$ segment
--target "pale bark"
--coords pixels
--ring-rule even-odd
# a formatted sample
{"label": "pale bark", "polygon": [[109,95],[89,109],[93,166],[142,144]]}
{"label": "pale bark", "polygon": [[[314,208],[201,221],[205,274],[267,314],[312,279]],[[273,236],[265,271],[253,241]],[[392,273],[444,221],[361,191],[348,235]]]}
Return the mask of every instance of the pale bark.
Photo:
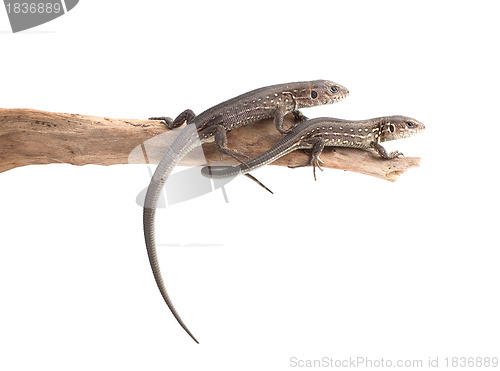
{"label": "pale bark", "polygon": [[[75,114],[56,113],[27,109],[0,109],[0,172],[27,165],[59,163],[78,165],[92,164],[107,165],[143,162],[157,163],[164,149],[175,136],[175,132],[161,136],[141,146],[146,141],[168,131],[160,121],[132,119],[116,119]],[[389,160],[381,159],[376,153],[348,148],[325,149],[321,157],[324,168],[333,168],[362,173],[395,182],[408,168],[419,166],[420,159],[415,157],[406,157]],[[276,130],[272,120],[264,120],[255,124],[240,128],[228,133],[228,146],[253,158],[265,151],[277,142],[281,136]],[[296,151],[272,163],[276,165],[295,166],[304,164],[308,159],[308,155],[302,151]],[[202,145],[207,161],[219,161],[221,157],[212,142]],[[179,165],[200,165],[200,157],[188,156]],[[292,118],[286,116],[285,123],[291,124]],[[137,154],[131,157],[131,153]]]}

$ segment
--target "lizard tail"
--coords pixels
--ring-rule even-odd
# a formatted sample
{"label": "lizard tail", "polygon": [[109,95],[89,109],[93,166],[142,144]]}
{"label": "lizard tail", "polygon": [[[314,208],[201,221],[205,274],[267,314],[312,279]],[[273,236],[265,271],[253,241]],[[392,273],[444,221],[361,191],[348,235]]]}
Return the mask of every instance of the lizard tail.
{"label": "lizard tail", "polygon": [[163,281],[159,265],[155,240],[155,218],[156,206],[164,185],[168,177],[173,169],[182,158],[194,148],[201,145],[196,129],[195,125],[187,125],[181,132],[172,144],[167,150],[154,173],[147,191],[143,213],[143,225],[148,257],[155,280],[159,290],[165,302],[179,324],[196,343],[199,343],[184,323],[175,308],[168,294]]}
{"label": "lizard tail", "polygon": [[195,342],[199,344],[198,341],[185,324],[175,308],[166,290],[162,277],[157,256],[157,253],[155,239],[154,223],[155,219],[155,208],[144,208],[144,230],[146,241],[147,251],[150,264],[156,282],[160,292],[170,310],[179,324]]}

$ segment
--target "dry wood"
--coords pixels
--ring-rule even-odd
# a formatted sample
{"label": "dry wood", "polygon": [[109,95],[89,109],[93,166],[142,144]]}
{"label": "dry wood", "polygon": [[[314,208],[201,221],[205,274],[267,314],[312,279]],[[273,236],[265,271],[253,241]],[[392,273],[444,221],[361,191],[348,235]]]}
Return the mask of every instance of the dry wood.
{"label": "dry wood", "polygon": [[[66,163],[77,165],[93,164],[106,165],[136,163],[157,163],[166,146],[176,135],[175,131],[160,135],[168,131],[163,124],[157,121],[130,119],[118,119],[62,113],[55,113],[29,109],[0,109],[0,173],[21,166],[39,164]],[[419,166],[420,159],[415,157],[407,157],[390,160],[381,159],[377,154],[371,152],[347,148],[326,149],[321,157],[324,162],[323,167],[352,171],[394,181],[409,168]],[[228,133],[228,142],[230,147],[244,153],[253,158],[270,148],[280,139],[280,134],[276,131],[272,119],[263,121]],[[272,163],[276,165],[287,166],[303,165],[309,157],[302,151],[296,151]],[[205,143],[203,147],[206,159],[210,161],[219,161],[221,158],[213,143]],[[187,156],[180,165],[200,165],[200,158],[195,156]],[[285,123],[291,124],[292,117],[285,117]],[[146,141],[156,136],[154,140]]]}

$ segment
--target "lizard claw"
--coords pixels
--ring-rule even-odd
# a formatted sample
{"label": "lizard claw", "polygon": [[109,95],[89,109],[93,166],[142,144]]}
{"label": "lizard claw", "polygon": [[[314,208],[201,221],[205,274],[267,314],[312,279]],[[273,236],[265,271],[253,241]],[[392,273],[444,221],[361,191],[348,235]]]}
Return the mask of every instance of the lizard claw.
{"label": "lizard claw", "polygon": [[316,171],[315,173],[316,168],[319,168],[322,172],[323,170],[323,169],[320,165],[320,164],[317,157],[312,161],[311,165],[313,166],[313,173],[315,181],[317,180],[316,175]]}
{"label": "lizard claw", "polygon": [[389,154],[391,155],[389,155],[391,159],[397,158],[400,157],[404,157],[403,153],[399,151],[394,151]]}
{"label": "lizard claw", "polygon": [[147,119],[149,120],[162,121],[167,127],[172,124],[173,120],[173,119],[169,117],[165,117],[163,116],[161,117],[151,117]]}

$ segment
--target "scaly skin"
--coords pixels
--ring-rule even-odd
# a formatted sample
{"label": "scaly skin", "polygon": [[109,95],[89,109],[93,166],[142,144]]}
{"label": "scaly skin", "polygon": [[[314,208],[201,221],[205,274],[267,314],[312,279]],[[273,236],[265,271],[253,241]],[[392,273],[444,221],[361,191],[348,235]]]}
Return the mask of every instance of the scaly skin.
{"label": "scaly skin", "polygon": [[333,82],[324,80],[311,81],[275,85],[254,90],[219,104],[209,109],[197,116],[190,110],[183,111],[174,121],[165,118],[168,128],[175,128],[187,121],[187,124],[163,156],[152,178],[146,195],[143,218],[144,230],[147,251],[151,267],[158,287],[167,305],[182,328],[198,343],[196,339],[181,319],[167,293],[161,274],[157,256],[155,240],[155,209],[162,189],[169,175],[182,158],[193,149],[205,142],[214,140],[220,152],[239,160],[238,156],[243,155],[227,147],[226,132],[263,119],[274,117],[277,129],[283,133],[288,133],[283,127],[283,117],[292,111],[298,120],[302,121],[306,119],[298,109],[333,103],[344,99],[348,94],[348,90],[342,86]]}
{"label": "scaly skin", "polygon": [[424,130],[425,126],[417,120],[403,116],[387,116],[364,120],[354,121],[331,118],[317,118],[305,121],[295,127],[273,147],[257,157],[238,166],[209,166],[202,168],[201,173],[206,176],[214,178],[233,177],[239,174],[245,174],[257,168],[273,162],[289,153],[298,149],[312,149],[311,158],[305,166],[312,165],[314,173],[316,167],[320,168],[319,157],[325,146],[349,147],[367,150],[375,149],[381,157],[389,160],[403,154],[397,151],[388,154],[380,143],[383,142],[416,135]]}

